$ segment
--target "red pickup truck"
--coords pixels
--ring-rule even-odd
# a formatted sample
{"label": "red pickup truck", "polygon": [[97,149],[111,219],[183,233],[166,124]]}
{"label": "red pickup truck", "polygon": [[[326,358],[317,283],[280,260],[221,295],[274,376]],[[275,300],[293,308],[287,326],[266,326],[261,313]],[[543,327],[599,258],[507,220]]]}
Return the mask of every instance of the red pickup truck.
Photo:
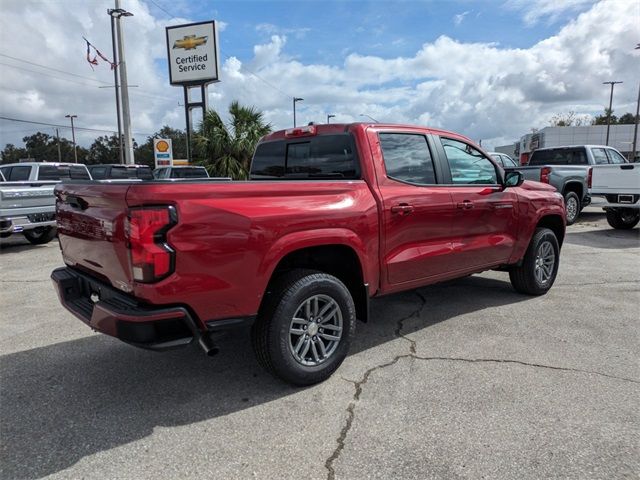
{"label": "red pickup truck", "polygon": [[306,126],[273,133],[261,139],[252,162],[250,182],[198,180],[116,183],[89,181],[66,182],[56,187],[59,242],[66,267],[53,270],[52,277],[62,304],[90,327],[139,347],[161,350],[197,342],[209,355],[218,351],[215,341],[225,329],[251,324],[254,349],[262,366],[289,383],[304,385],[323,381],[335,371],[346,356],[355,331],[356,319],[367,321],[369,299],[491,269],[508,270],[512,284],[518,292],[535,295],[545,294],[555,281],[565,229],[565,210],[562,196],[547,184],[525,181],[518,171],[507,173],[466,137],[447,131],[413,126],[357,123]]}

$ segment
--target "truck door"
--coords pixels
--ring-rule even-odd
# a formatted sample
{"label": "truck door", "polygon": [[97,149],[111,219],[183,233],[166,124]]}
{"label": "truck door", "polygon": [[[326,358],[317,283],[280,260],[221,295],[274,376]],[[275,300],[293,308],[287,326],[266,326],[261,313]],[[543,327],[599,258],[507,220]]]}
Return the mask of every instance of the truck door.
{"label": "truck door", "polygon": [[380,130],[368,133],[378,173],[378,187],[382,200],[382,274],[388,284],[406,286],[412,282],[423,283],[425,279],[441,275],[449,271],[448,260],[452,251],[450,235],[452,218],[454,210],[448,189],[438,186],[439,168],[433,160],[429,135],[419,131]]}
{"label": "truck door", "polygon": [[456,213],[452,218],[452,233],[453,251],[451,267],[461,270],[496,265],[507,262],[511,255],[515,244],[517,229],[517,195],[513,189],[503,189],[496,165],[480,151],[471,145],[458,139],[440,137],[435,143],[442,158],[446,160],[443,164],[449,167],[449,171],[445,173],[444,183],[448,183]]}

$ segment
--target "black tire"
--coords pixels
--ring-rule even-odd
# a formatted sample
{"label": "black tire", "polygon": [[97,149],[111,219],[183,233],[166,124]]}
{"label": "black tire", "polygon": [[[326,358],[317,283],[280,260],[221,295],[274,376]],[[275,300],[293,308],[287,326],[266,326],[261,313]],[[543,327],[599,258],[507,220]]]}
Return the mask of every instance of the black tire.
{"label": "black tire", "polygon": [[55,238],[56,233],[56,229],[52,227],[44,227],[31,230],[27,230],[23,232],[24,237],[32,244],[36,245],[45,244],[49,242]]}
{"label": "black tire", "polygon": [[625,208],[615,209],[606,209],[606,215],[607,221],[612,228],[617,229],[632,229],[640,222],[640,210]]}
{"label": "black tire", "polygon": [[[335,277],[318,271],[297,269],[285,274],[273,282],[268,291],[256,321],[252,329],[252,340],[254,351],[259,362],[270,373],[289,383],[300,386],[312,385],[324,381],[339,367],[347,355],[355,330],[356,318],[355,307],[351,294],[345,285]],[[295,357],[291,330],[294,316],[307,300],[318,296],[331,299],[339,307],[341,319],[341,336],[332,352],[317,365],[305,365]],[[322,334],[318,333],[314,343],[318,341],[323,342],[320,338]],[[311,322],[303,327],[311,331]],[[314,326],[314,332],[320,324]],[[302,342],[302,335],[297,338]]]}
{"label": "black tire", "polygon": [[566,209],[566,225],[572,225],[576,221],[582,209],[581,205],[581,201],[576,193],[572,191],[567,191],[564,196],[564,200]]}
{"label": "black tire", "polygon": [[[537,228],[526,252],[521,265],[512,267],[509,272],[510,280],[515,290],[521,293],[532,295],[543,295],[550,289],[556,279],[559,263],[559,247],[557,239],[553,231],[546,228]],[[548,244],[552,249],[554,257],[553,265],[539,268],[548,270],[549,277],[544,281],[540,281],[537,268],[541,258],[541,249],[548,249],[544,244]],[[545,276],[546,270],[542,275]]]}

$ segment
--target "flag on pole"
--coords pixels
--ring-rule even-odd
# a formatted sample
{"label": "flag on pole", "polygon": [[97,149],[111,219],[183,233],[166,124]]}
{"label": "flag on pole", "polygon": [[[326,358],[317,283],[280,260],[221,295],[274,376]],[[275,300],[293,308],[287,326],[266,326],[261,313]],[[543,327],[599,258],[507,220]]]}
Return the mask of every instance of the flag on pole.
{"label": "flag on pole", "polygon": [[[93,66],[97,66],[98,62],[97,57],[99,56],[103,61],[107,62],[110,66],[111,70],[115,69],[118,65],[112,62],[105,56],[93,45],[84,37],[81,37],[85,40],[87,48],[86,58],[92,69],[93,69]],[[93,58],[91,58],[91,49],[95,51]]]}

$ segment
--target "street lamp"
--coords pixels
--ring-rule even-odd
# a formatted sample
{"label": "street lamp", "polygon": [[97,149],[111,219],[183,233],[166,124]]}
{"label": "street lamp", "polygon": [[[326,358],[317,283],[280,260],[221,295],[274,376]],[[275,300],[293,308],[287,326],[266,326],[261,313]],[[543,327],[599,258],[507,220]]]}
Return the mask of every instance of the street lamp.
{"label": "street lamp", "polygon": [[76,164],[77,162],[77,153],[75,136],[74,123],[74,118],[77,118],[77,115],[66,114],[65,117],[70,119],[72,132],[72,138],[74,150],[74,160]]}
{"label": "street lamp", "polygon": [[304,100],[303,98],[297,97],[293,97],[293,126],[296,127],[296,103]]}
{"label": "street lamp", "polygon": [[331,118],[335,118],[336,115],[332,114],[328,114],[327,117],[327,124],[329,124]]}
{"label": "street lamp", "polygon": [[610,84],[611,86],[610,97],[609,108],[607,112],[607,123],[606,138],[605,145],[609,146],[608,145],[609,140],[610,122],[612,110],[612,101],[614,86],[615,84],[619,84],[624,83],[621,81],[611,81],[607,82],[603,82],[603,84]]}
{"label": "street lamp", "polygon": [[363,117],[367,117],[374,121],[375,123],[379,123],[379,121],[369,115],[365,114],[360,114],[359,116]]}

